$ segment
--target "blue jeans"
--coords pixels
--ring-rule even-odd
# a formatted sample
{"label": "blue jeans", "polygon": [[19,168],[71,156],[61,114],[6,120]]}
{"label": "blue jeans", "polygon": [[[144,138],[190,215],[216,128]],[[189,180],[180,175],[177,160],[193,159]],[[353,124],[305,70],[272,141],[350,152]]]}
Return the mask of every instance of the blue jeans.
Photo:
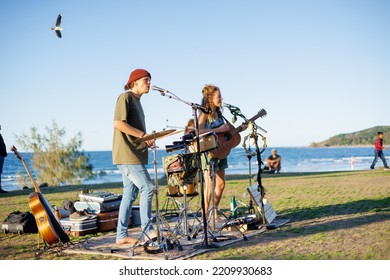
{"label": "blue jeans", "polygon": [[387,162],[384,155],[383,151],[375,150],[375,156],[373,161],[371,165],[371,169],[374,169],[376,162],[377,164],[378,158],[378,157],[381,158],[384,165],[384,167],[388,167]]}
{"label": "blue jeans", "polygon": [[137,198],[139,191],[140,193],[140,212],[141,228],[144,233],[148,234],[153,228],[149,220],[151,219],[152,209],[152,200],[155,187],[144,164],[130,165],[123,164],[125,165],[117,165],[122,175],[124,189],[118,215],[117,236],[117,241],[128,236],[129,216],[130,218],[133,203]]}

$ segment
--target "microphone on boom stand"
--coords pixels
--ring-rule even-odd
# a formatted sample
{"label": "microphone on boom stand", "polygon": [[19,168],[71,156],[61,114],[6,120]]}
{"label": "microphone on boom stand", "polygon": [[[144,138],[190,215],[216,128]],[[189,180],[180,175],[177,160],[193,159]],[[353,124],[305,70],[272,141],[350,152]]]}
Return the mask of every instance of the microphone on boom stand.
{"label": "microphone on boom stand", "polygon": [[241,112],[240,108],[237,107],[226,103],[221,104],[225,107],[227,107],[230,111],[232,115],[237,115],[241,114]]}
{"label": "microphone on boom stand", "polygon": [[154,85],[152,86],[152,90],[158,91],[163,95],[165,95],[167,93],[171,93],[171,92],[165,89],[158,87]]}
{"label": "microphone on boom stand", "polygon": [[241,112],[240,108],[237,107],[226,103],[223,103],[222,106],[228,108],[233,116],[232,118],[232,122],[235,123],[237,120],[237,116],[239,116],[243,118],[245,121],[246,119],[246,118]]}

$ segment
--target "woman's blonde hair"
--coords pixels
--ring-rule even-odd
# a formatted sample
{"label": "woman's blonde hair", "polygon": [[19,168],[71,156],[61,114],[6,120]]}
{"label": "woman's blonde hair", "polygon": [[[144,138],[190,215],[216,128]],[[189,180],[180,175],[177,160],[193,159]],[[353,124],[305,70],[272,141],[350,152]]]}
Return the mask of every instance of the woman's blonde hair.
{"label": "woman's blonde hair", "polygon": [[220,108],[215,106],[212,100],[213,97],[215,92],[220,91],[219,87],[216,86],[211,84],[206,84],[203,89],[202,91],[203,95],[202,102],[202,106],[203,106],[207,109],[211,109],[211,113],[209,117],[214,118],[216,112],[219,115],[217,116],[222,116],[222,114]]}

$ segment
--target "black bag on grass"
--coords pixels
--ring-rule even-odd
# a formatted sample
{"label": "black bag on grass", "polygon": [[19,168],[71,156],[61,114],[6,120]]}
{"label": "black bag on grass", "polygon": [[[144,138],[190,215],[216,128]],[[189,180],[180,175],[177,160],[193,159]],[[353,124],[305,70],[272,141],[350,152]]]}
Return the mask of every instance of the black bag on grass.
{"label": "black bag on grass", "polygon": [[33,214],[29,212],[13,211],[15,212],[10,213],[4,221],[2,225],[2,229],[3,233],[16,233],[20,234],[27,233],[38,233],[38,228]]}

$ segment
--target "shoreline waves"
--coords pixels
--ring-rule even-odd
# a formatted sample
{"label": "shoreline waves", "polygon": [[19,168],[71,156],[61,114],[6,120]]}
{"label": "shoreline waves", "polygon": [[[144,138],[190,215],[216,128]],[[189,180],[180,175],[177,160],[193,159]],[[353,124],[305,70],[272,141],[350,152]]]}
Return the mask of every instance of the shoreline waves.
{"label": "shoreline waves", "polygon": [[[368,170],[374,156],[373,147],[323,147],[319,148],[305,147],[267,147],[260,156],[261,164],[262,169],[265,165],[265,158],[269,156],[273,148],[277,149],[278,154],[282,156],[282,173],[328,172],[335,171],[362,170]],[[86,180],[81,183],[87,185],[94,184],[116,182],[122,182],[121,175],[117,167],[112,164],[111,156],[111,151],[86,151],[84,153],[90,156],[90,161],[93,166],[93,170],[95,178]],[[257,174],[259,167],[255,150],[249,150],[248,154],[243,148],[233,148],[228,157],[229,168],[225,170],[227,175],[239,175],[248,176]],[[18,170],[25,174],[25,170],[20,162],[16,157],[9,153],[5,161],[1,180],[3,189],[7,191],[19,190],[20,188],[17,183],[17,174]],[[157,172],[159,178],[164,177],[163,161],[165,156],[171,155],[175,153],[169,153],[161,149],[157,151]],[[154,177],[153,154],[149,150],[149,162],[147,168],[152,178]],[[30,161],[31,153],[22,153],[28,167],[33,174]],[[378,160],[376,168],[382,168],[382,162]]]}

